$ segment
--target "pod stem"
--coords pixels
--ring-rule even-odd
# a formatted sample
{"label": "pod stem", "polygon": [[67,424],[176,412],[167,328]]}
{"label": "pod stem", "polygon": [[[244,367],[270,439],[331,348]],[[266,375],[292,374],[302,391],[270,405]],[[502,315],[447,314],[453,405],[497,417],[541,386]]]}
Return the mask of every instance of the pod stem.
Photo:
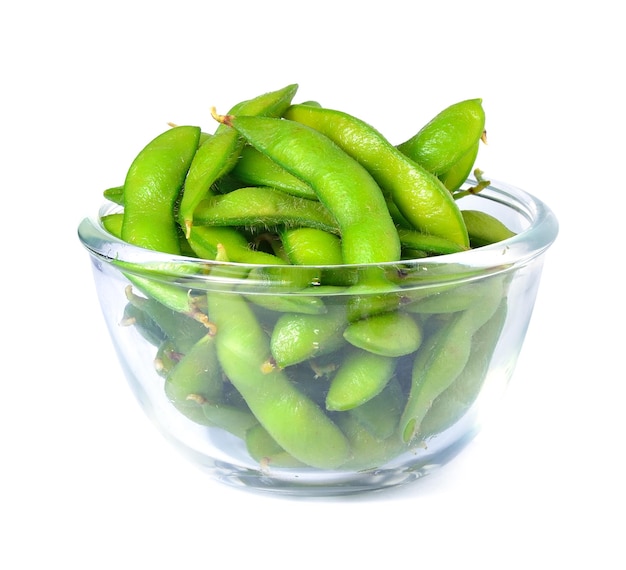
{"label": "pod stem", "polygon": [[483,175],[484,173],[479,169],[474,169],[474,175],[477,181],[477,184],[465,190],[458,191],[453,194],[454,199],[457,200],[465,196],[478,194],[478,193],[491,184],[491,181],[484,179]]}
{"label": "pod stem", "polygon": [[214,119],[218,122],[232,127],[232,119],[235,117],[232,115],[221,115],[217,113],[216,108],[215,106],[211,107],[211,114]]}

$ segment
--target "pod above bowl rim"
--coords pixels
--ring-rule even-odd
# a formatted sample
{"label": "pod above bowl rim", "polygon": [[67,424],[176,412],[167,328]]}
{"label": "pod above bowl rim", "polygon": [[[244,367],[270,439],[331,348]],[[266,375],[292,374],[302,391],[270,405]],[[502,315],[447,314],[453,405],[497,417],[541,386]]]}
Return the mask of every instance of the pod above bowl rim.
{"label": "pod above bowl rim", "polygon": [[[476,205],[476,199],[509,209],[526,220],[528,225],[514,236],[500,242],[462,252],[410,260],[393,261],[368,265],[330,265],[322,266],[258,265],[200,259],[181,255],[172,255],[135,246],[115,237],[104,228],[100,220],[102,216],[122,211],[121,207],[112,203],[102,204],[96,217],[85,217],[78,226],[78,235],[83,246],[100,262],[118,267],[121,271],[155,279],[181,284],[192,282],[196,285],[202,283],[208,288],[217,281],[223,286],[225,282],[237,282],[242,270],[251,269],[263,272],[270,276],[264,279],[260,286],[290,283],[289,275],[294,276],[311,269],[339,272],[369,272],[373,267],[415,278],[405,282],[405,287],[410,281],[412,286],[422,280],[428,281],[429,285],[440,280],[448,283],[455,280],[462,281],[519,267],[542,255],[552,244],[557,237],[559,226],[555,215],[545,203],[528,192],[503,182],[493,181],[490,185],[471,197]],[[271,272],[280,273],[280,281],[273,282]],[[259,281],[252,288],[258,292]],[[219,266],[219,272],[212,271]]]}

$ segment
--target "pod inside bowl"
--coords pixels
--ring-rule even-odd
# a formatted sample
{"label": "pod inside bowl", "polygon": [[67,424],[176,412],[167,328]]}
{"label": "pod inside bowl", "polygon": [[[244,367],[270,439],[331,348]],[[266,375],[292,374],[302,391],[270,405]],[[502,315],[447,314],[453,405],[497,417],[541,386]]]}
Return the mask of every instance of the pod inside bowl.
{"label": "pod inside bowl", "polygon": [[462,200],[460,207],[492,213],[517,234],[501,242],[460,253],[370,266],[253,266],[168,255],[139,248],[118,240],[104,229],[98,218],[116,210],[112,205],[103,206],[97,218],[85,218],[78,227],[79,238],[89,253],[101,308],[124,374],[143,410],[170,442],[192,461],[223,482],[280,493],[322,495],[353,493],[407,483],[445,465],[472,439],[497,404],[514,371],[532,313],[546,252],[558,233],[558,223],[548,207],[532,195],[504,183],[494,183],[479,194]]}

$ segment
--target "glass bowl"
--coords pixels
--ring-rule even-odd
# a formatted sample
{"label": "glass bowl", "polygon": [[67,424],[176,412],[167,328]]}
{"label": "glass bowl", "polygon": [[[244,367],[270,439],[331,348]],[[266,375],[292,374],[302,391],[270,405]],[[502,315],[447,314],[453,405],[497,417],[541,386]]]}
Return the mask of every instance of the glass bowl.
{"label": "glass bowl", "polygon": [[368,266],[264,266],[217,262],[150,251],[119,241],[104,229],[99,217],[119,210],[113,203],[101,207],[98,217],[83,219],[78,228],[79,238],[89,253],[102,311],[125,376],[145,413],[176,448],[218,480],[233,485],[287,494],[318,495],[346,494],[389,487],[413,481],[446,464],[470,442],[499,401],[513,373],[531,317],[546,252],[558,234],[558,224],[551,210],[537,198],[506,183],[493,183],[477,195],[463,198],[460,207],[492,213],[518,235],[503,241],[460,253]]}

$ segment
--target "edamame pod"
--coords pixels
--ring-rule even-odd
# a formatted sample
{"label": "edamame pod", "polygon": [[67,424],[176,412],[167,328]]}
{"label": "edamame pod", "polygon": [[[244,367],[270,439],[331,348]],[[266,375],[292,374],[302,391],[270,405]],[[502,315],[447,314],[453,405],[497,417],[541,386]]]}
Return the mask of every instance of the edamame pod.
{"label": "edamame pod", "polygon": [[317,199],[316,194],[310,186],[287,171],[255,148],[247,144],[242,148],[240,157],[231,173],[249,186],[262,186],[271,187],[302,198]]}
{"label": "edamame pod", "polygon": [[[122,231],[124,216],[124,212],[118,212],[104,215],[100,218],[104,229],[112,235],[122,240]],[[186,239],[181,235],[179,235],[180,254],[184,256],[193,256],[195,255],[193,251],[190,247]],[[117,262],[121,266],[125,264]]]}
{"label": "edamame pod", "polygon": [[110,234],[121,239],[122,231],[123,220],[124,216],[123,213],[112,213],[114,214],[103,215],[100,219],[103,226]]}
{"label": "edamame pod", "polygon": [[412,137],[398,146],[399,150],[441,179],[447,180],[446,186],[451,190],[458,188],[465,180],[471,171],[478,151],[479,142],[484,135],[485,115],[482,105],[482,99],[470,99],[453,104],[439,113]]}
{"label": "edamame pod", "polygon": [[435,399],[453,382],[463,369],[469,356],[471,339],[468,335],[468,331],[463,325],[462,313],[456,313],[451,316],[446,326],[441,327],[436,333],[427,339],[418,353],[413,366],[411,390],[400,423],[402,438],[407,444],[418,436],[421,422]]}
{"label": "edamame pod", "polygon": [[257,461],[261,466],[271,468],[275,467],[282,468],[289,468],[306,467],[306,465],[289,454],[274,440],[264,427],[259,424],[248,430],[245,435],[245,441],[247,450],[251,457]]}
{"label": "edamame pod", "polygon": [[[491,280],[484,280],[477,282],[470,282],[442,288],[438,291],[427,295],[419,299],[404,304],[403,308],[409,312],[423,315],[452,313],[465,310],[477,303],[482,303],[485,296],[491,294],[494,290]],[[499,291],[496,290],[495,294],[498,295]]]}
{"label": "edamame pod", "polygon": [[465,311],[453,313],[444,325],[428,338],[418,352],[413,365],[411,389],[401,418],[400,427],[403,440],[408,443],[420,435],[420,425],[435,399],[454,382],[464,368],[470,356],[472,338],[475,332],[487,322],[496,311],[502,298],[502,280],[498,276],[489,280],[492,289],[485,294],[481,302],[474,303]]}
{"label": "edamame pod", "polygon": [[[273,311],[312,314],[320,314],[328,312],[323,298],[313,293],[313,289],[307,286],[311,285],[310,277],[316,274],[309,271],[299,272],[295,275],[288,271],[292,266],[268,266],[252,268],[248,273],[247,280],[251,292],[244,294],[247,300],[256,305]],[[267,293],[267,282],[272,282],[272,293]],[[287,275],[283,274],[283,269],[287,271]],[[257,292],[252,292],[251,290],[256,288]],[[283,295],[281,289],[285,290]]]}
{"label": "edamame pod", "polygon": [[177,350],[184,354],[202,337],[207,334],[207,327],[196,319],[184,313],[173,310],[159,301],[151,297],[144,297],[137,295],[133,292],[132,287],[128,286],[126,289],[126,296],[129,302],[133,304],[146,313],[160,328],[168,339],[175,344]]}
{"label": "edamame pod", "polygon": [[450,427],[461,418],[472,406],[481,390],[487,373],[507,315],[507,302],[503,300],[495,314],[473,335],[469,360],[461,373],[445,391],[435,399],[430,409],[425,416],[420,429],[422,438],[426,438],[439,433]]}
{"label": "edamame pod", "polygon": [[236,189],[224,195],[214,196],[203,200],[195,210],[194,219],[194,225],[225,225],[266,228],[285,225],[315,227],[330,232],[338,232],[337,224],[331,213],[319,202],[293,196],[269,187],[248,187]]}
{"label": "edamame pod", "polygon": [[343,285],[350,279],[344,266],[337,271],[332,267],[343,263],[341,240],[339,236],[330,232],[316,228],[303,227],[285,228],[278,231],[283,252],[290,263],[296,265],[307,265],[306,273],[310,276],[308,284],[315,283],[318,289],[321,284],[330,285]]}
{"label": "edamame pod", "polygon": [[297,390],[284,373],[276,367],[268,371],[266,365],[271,355],[269,339],[260,326],[245,299],[237,294],[210,293],[208,297],[209,313],[217,326],[216,343],[218,359],[227,377],[243,397],[252,412],[275,441],[289,454],[308,465],[324,469],[335,469],[348,459],[350,451],[348,442],[341,431],[314,402]]}
{"label": "edamame pod", "polygon": [[177,349],[174,343],[170,339],[166,337],[159,345],[156,352],[153,363],[156,371],[159,376],[166,378],[169,373],[182,358],[182,354]]}
{"label": "edamame pod", "polygon": [[468,178],[476,161],[478,155],[480,144],[480,140],[475,143],[474,148],[472,148],[463,156],[449,169],[438,177],[442,182],[453,194],[456,200],[457,196],[456,193],[463,184]]}
{"label": "edamame pod", "polygon": [[170,372],[167,377],[165,384],[165,391],[168,397],[179,409],[183,410],[188,407],[190,402],[194,403],[217,400],[221,397],[222,385],[221,371],[217,360],[214,337],[205,333],[187,352]]}
{"label": "edamame pod", "polygon": [[395,367],[395,358],[372,353],[364,350],[355,349],[348,352],[344,357],[336,373],[331,381],[326,398],[326,409],[334,411],[346,411],[361,405],[379,394],[385,387],[393,375]]}
{"label": "edamame pod", "polygon": [[381,392],[372,398],[348,411],[370,434],[379,440],[383,440],[390,437],[395,433],[405,401],[401,386],[397,378],[394,375]]}
{"label": "edamame pod", "polygon": [[206,140],[198,149],[190,166],[179,207],[179,220],[186,237],[189,238],[193,221],[193,213],[198,204],[207,196],[212,194],[211,189],[214,183],[220,178],[231,171],[238,159],[241,148],[243,144],[228,131],[221,131]]}
{"label": "edamame pod", "polygon": [[322,315],[327,312],[327,308],[322,299],[318,297],[310,295],[292,295],[288,294],[284,295],[276,294],[249,294],[244,296],[250,303],[269,310],[284,313],[296,313],[314,315]]}
{"label": "edamame pod", "polygon": [[472,247],[479,247],[502,241],[516,235],[513,231],[503,224],[500,220],[485,212],[474,210],[462,210],[462,214],[467,225]]}
{"label": "edamame pod", "polygon": [[130,167],[124,183],[124,215],[122,229],[122,239],[127,242],[145,248],[180,255],[180,247],[177,226],[174,213],[174,206],[197,148],[201,129],[194,126],[180,126],[172,128],[153,139],[136,157]]}
{"label": "edamame pod", "polygon": [[258,420],[249,410],[221,402],[204,401],[200,403],[206,425],[223,429],[243,440],[249,430],[259,425]]}
{"label": "edamame pod", "polygon": [[378,314],[395,311],[403,300],[403,295],[392,286],[388,284],[381,285],[380,283],[375,283],[371,286],[366,283],[360,283],[351,287],[350,292],[351,295],[348,301],[348,321],[353,322]]}
{"label": "edamame pod", "polygon": [[166,339],[165,333],[163,331],[146,311],[142,309],[135,304],[128,302],[125,307],[123,317],[120,322],[120,326],[131,326],[144,338],[151,344],[156,347],[160,346]]}
{"label": "edamame pod", "polygon": [[401,213],[417,230],[447,239],[464,247],[470,246],[464,222],[457,205],[449,192],[433,174],[409,158],[389,142],[375,129],[360,119],[340,111],[303,105],[293,105],[285,112],[284,117],[304,124],[319,131],[331,139],[368,170],[383,190],[388,192]]}
{"label": "edamame pod", "polygon": [[[327,137],[316,130],[291,120],[227,115],[216,119],[233,127],[253,146],[298,178],[307,182],[313,189],[320,200],[336,220],[342,240],[342,250],[345,263],[353,264],[375,263],[400,260],[400,244],[395,226],[387,208],[381,189],[365,168],[343,151]],[[308,109],[316,109],[310,106],[303,106]]]}
{"label": "edamame pod", "polygon": [[[196,207],[207,195],[211,194],[211,187],[219,178],[233,169],[245,143],[231,129],[218,127],[214,136],[207,138],[194,157],[189,169],[189,174],[183,190],[179,208],[179,220],[186,236],[189,235]],[[291,84],[282,89],[264,94],[248,101],[243,101],[232,108],[230,112],[239,112],[244,114],[255,115],[281,116],[284,111],[290,103],[298,88],[297,84]]]}
{"label": "edamame pod", "polygon": [[340,265],[343,261],[340,237],[332,233],[318,228],[304,227],[286,228],[280,232],[285,252],[291,262],[296,265]]}
{"label": "edamame pod", "polygon": [[103,191],[103,197],[108,200],[119,205],[123,206],[124,200],[124,186],[118,186],[116,187],[109,188]]}
{"label": "edamame pod", "polygon": [[376,469],[409,449],[395,434],[385,439],[381,440],[373,435],[350,413],[338,415],[337,422],[349,440],[352,452],[350,459],[344,464],[343,469],[356,470]]}
{"label": "edamame pod", "polygon": [[367,351],[383,356],[396,357],[410,354],[418,349],[422,340],[422,333],[416,321],[412,316],[400,311],[391,311],[370,316],[350,323],[343,333],[344,338],[352,345]]}
{"label": "edamame pod", "polygon": [[398,232],[402,247],[426,252],[430,255],[439,255],[455,253],[466,251],[469,247],[462,246],[455,242],[448,239],[419,232],[415,230],[403,228],[398,228]]}
{"label": "edamame pod", "polygon": [[345,310],[341,307],[329,307],[328,312],[323,314],[286,313],[278,319],[273,329],[271,337],[271,351],[273,359],[278,367],[284,368],[333,351],[345,344],[343,333],[346,323]]}
{"label": "edamame pod", "polygon": [[218,245],[223,246],[230,261],[241,263],[258,264],[266,264],[285,265],[285,261],[279,257],[265,252],[253,250],[244,235],[234,227],[224,226],[207,226],[195,225],[191,228],[188,241],[193,251],[199,258],[208,259],[216,259]]}
{"label": "edamame pod", "polygon": [[[184,289],[176,285],[162,283],[157,280],[138,276],[132,273],[125,273],[127,279],[132,283],[132,287],[127,287],[126,291],[127,295],[133,295],[132,290],[134,287],[146,296],[150,303],[157,303],[165,307],[171,311],[190,318],[204,325],[207,329],[212,330],[214,326],[210,322],[202,306],[205,301],[204,296],[195,295],[189,290]],[[122,266],[132,266],[132,264],[125,264]]]}

